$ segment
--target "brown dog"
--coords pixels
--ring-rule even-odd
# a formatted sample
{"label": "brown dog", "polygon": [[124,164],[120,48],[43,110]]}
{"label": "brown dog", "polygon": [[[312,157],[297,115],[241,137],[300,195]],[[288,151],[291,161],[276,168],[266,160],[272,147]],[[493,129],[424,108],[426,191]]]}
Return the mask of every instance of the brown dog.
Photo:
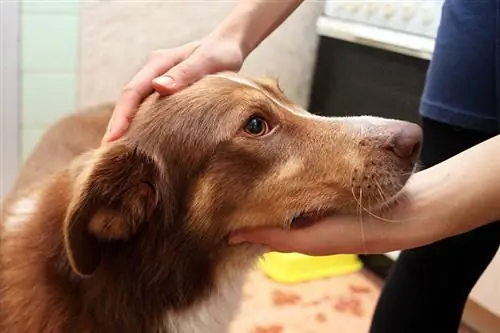
{"label": "brown dog", "polygon": [[294,219],[312,215],[316,218],[331,213],[357,213],[360,203],[373,210],[395,200],[412,172],[419,152],[421,132],[418,126],[398,121],[368,117],[346,118],[327,118],[311,115],[288,100],[273,82],[252,80],[229,72],[207,77],[183,91],[168,97],[150,96],[142,105],[127,136],[101,148],[98,144],[111,113],[111,107],[70,116],[51,128],[31,157],[6,205],[0,229],[0,331],[12,333],[110,332],[219,333],[224,331],[236,311],[245,274],[264,249],[258,245],[227,246],[227,234],[237,229],[255,226],[281,226],[287,229]]}

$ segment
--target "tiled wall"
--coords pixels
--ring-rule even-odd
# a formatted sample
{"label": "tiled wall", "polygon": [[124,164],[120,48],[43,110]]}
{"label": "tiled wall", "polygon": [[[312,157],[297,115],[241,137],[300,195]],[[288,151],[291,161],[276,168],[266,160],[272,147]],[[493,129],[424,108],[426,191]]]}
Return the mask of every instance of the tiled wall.
{"label": "tiled wall", "polygon": [[74,110],[76,104],[78,61],[79,9],[78,0],[49,0],[45,1],[33,0],[22,0],[21,19],[21,37],[22,123],[23,159],[27,156],[47,127],[63,115]]}

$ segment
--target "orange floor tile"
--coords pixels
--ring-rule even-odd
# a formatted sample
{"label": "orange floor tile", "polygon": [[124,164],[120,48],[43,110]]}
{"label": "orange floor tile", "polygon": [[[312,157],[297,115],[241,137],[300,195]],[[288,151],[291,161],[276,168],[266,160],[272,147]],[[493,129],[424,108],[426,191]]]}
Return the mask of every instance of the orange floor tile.
{"label": "orange floor tile", "polygon": [[[245,286],[244,298],[240,313],[232,324],[229,333],[332,333],[364,333],[368,332],[372,314],[377,300],[379,296],[381,283],[370,275],[362,272],[305,283],[294,285],[284,285],[276,283],[268,278],[259,270],[255,270],[249,277]],[[470,333],[464,327],[459,333]]]}
{"label": "orange floor tile", "polygon": [[362,273],[357,273],[311,282],[294,285],[284,285],[276,283],[269,279],[260,271],[256,270],[250,276],[245,286],[245,297],[242,305],[241,312],[234,322],[230,331],[232,333],[316,333],[327,332],[346,333],[367,332],[374,307],[379,294],[379,289],[378,285]]}

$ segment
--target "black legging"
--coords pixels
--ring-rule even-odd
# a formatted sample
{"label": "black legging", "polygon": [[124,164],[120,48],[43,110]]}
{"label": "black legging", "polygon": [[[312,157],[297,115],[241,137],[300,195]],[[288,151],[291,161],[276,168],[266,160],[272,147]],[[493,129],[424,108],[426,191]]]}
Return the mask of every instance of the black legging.
{"label": "black legging", "polygon": [[[500,243],[500,222],[495,222],[465,234],[443,240],[420,248],[403,251],[387,279],[375,312],[370,333],[457,333],[466,300],[471,290],[496,253]],[[461,129],[427,119],[423,119],[424,140],[421,160],[425,167],[432,166],[492,137],[483,133]]]}

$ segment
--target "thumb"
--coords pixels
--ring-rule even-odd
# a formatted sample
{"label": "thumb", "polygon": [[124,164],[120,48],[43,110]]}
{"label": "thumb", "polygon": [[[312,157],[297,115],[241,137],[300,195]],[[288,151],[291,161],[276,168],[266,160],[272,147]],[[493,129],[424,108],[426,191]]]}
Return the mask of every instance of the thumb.
{"label": "thumb", "polygon": [[163,95],[166,95],[174,93],[194,83],[203,77],[208,71],[204,62],[194,57],[190,57],[171,69],[163,75],[153,80],[153,86],[157,92]]}
{"label": "thumb", "polygon": [[311,245],[308,239],[303,239],[303,234],[295,230],[286,230],[275,227],[262,227],[258,228],[254,228],[250,229],[238,230],[230,234],[228,241],[229,244],[234,245],[246,242],[265,245],[271,247],[274,251],[285,252],[308,252],[308,249]]}
{"label": "thumb", "polygon": [[263,244],[279,252],[297,252],[312,255],[327,255],[339,253],[359,253],[366,252],[366,245],[372,250],[376,250],[381,247],[390,247],[391,243],[387,241],[388,233],[389,229],[394,230],[397,224],[370,223],[366,222],[361,225],[358,218],[349,216],[339,217],[328,217],[316,222],[310,226],[294,228],[289,230],[273,227],[263,227],[234,231],[230,236],[228,240],[229,244],[236,244],[245,242]]}

